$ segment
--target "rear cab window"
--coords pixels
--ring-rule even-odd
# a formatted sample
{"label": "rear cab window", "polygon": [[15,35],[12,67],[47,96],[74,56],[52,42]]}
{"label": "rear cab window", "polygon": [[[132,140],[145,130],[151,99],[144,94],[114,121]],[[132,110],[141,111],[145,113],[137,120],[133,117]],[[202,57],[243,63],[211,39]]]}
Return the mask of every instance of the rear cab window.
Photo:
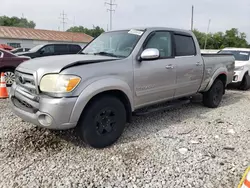
{"label": "rear cab window", "polygon": [[174,34],[175,46],[175,56],[195,56],[197,54],[196,49],[196,47],[192,36],[185,35],[179,34]]}

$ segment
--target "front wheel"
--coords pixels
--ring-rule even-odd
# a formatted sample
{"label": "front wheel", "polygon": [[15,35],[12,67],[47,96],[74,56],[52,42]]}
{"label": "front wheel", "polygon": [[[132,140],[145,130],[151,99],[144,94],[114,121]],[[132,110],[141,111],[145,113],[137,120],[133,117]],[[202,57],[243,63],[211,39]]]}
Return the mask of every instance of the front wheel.
{"label": "front wheel", "polygon": [[245,91],[249,89],[250,87],[250,77],[248,73],[248,71],[244,76],[240,86],[239,87],[240,90],[244,90]]}
{"label": "front wheel", "polygon": [[211,108],[215,108],[218,107],[222,99],[224,91],[224,85],[222,81],[218,79],[216,80],[215,80],[213,84],[209,90],[210,91],[205,92],[203,95],[203,104],[207,107]]}
{"label": "front wheel", "polygon": [[9,87],[13,84],[15,80],[15,76],[14,71],[13,69],[5,69],[7,70],[3,70],[5,77],[6,86]]}
{"label": "front wheel", "polygon": [[95,99],[89,105],[84,111],[78,123],[77,131],[79,135],[83,140],[87,144],[95,148],[103,148],[111,145],[118,140],[122,133],[124,129],[126,122],[126,112],[125,108],[123,104],[120,100],[115,97],[111,96],[102,96]]}

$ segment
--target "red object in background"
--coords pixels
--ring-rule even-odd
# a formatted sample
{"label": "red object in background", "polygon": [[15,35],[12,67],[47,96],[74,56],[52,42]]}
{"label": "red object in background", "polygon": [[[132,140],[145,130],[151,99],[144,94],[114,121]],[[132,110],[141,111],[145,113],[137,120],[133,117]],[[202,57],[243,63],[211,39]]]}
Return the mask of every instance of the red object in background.
{"label": "red object in background", "polygon": [[9,51],[1,49],[0,50],[0,71],[3,71],[3,69],[9,68],[7,69],[11,68],[15,69],[19,64],[25,61],[30,59],[30,57],[22,56],[18,56],[14,54]]}
{"label": "red object in background", "polygon": [[9,50],[15,49],[14,48],[8,45],[4,44],[0,44],[0,49]]}
{"label": "red object in background", "polygon": [[15,79],[15,75],[14,72],[16,67],[23,62],[29,60],[30,58],[31,57],[19,56],[18,56],[12,53],[11,52],[0,48],[0,72],[4,72],[5,74],[5,79],[7,86],[11,86]]}

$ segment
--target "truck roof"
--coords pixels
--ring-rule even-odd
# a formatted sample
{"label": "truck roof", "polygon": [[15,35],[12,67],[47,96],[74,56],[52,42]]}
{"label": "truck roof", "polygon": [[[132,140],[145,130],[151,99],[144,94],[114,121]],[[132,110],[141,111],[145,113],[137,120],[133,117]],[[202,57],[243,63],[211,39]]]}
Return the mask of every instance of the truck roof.
{"label": "truck roof", "polygon": [[130,30],[134,29],[135,30],[145,30],[149,31],[162,30],[174,31],[187,33],[191,35],[193,33],[189,30],[179,29],[175,28],[163,27],[137,27],[133,28],[129,28],[117,30],[108,31],[110,32],[115,31]]}
{"label": "truck roof", "polygon": [[246,51],[250,52],[250,48],[238,48],[230,47],[226,47],[228,48],[224,48],[223,50],[227,50],[240,51]]}

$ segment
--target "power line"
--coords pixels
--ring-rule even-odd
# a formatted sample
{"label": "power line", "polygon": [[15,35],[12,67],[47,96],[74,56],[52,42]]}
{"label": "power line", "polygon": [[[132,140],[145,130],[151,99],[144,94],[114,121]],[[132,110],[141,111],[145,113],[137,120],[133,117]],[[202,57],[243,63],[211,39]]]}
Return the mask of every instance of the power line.
{"label": "power line", "polygon": [[105,2],[105,5],[108,5],[110,7],[106,10],[110,12],[110,30],[112,30],[112,24],[113,14],[115,11],[115,9],[113,7],[118,5],[113,3],[115,1],[111,0],[109,1],[111,2]]}
{"label": "power line", "polygon": [[67,24],[66,20],[68,19],[67,16],[67,14],[65,14],[64,9],[63,11],[60,15],[59,19],[63,21],[60,22],[63,24],[63,31],[65,31],[65,25]]}

